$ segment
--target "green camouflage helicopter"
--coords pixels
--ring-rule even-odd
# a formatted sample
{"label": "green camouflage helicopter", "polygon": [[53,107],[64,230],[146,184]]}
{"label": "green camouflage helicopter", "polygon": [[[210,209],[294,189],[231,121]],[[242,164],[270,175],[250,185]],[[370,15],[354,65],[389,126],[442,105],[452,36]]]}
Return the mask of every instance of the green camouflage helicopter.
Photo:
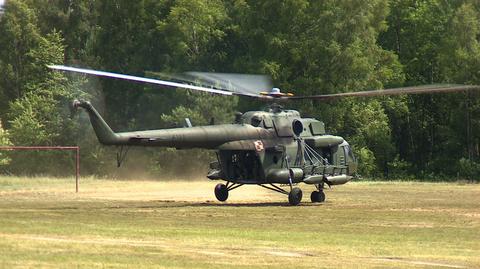
{"label": "green camouflage helicopter", "polygon": [[[317,189],[312,192],[310,198],[313,203],[325,201],[324,187],[345,184],[356,176],[358,164],[349,144],[342,137],[326,134],[324,123],[313,118],[302,118],[298,111],[285,109],[274,102],[266,111],[252,111],[236,115],[235,122],[231,124],[200,126],[192,126],[187,118],[187,128],[178,128],[117,133],[112,130],[89,101],[73,100],[73,108],[82,108],[88,113],[91,123],[100,143],[107,145],[121,146],[117,159],[119,166],[126,153],[123,147],[134,146],[157,147],[170,147],[180,149],[200,148],[216,150],[218,159],[210,164],[210,171],[206,177],[212,180],[222,180],[227,182],[216,184],[214,192],[218,201],[227,201],[230,191],[247,184],[254,184],[287,195],[290,205],[298,205],[302,199],[302,190],[295,185],[302,183],[314,185]],[[270,80],[266,76],[254,75],[190,72],[177,77],[178,82],[155,79],[73,67],[55,65],[49,67],[53,69],[173,87],[207,92],[215,94],[245,96],[274,101],[308,99],[324,101],[348,97],[355,97],[463,91],[479,89],[479,86],[457,85],[434,85],[322,95],[304,96],[295,96],[290,93],[283,93],[277,88],[272,88]],[[204,86],[191,85],[192,81]]]}

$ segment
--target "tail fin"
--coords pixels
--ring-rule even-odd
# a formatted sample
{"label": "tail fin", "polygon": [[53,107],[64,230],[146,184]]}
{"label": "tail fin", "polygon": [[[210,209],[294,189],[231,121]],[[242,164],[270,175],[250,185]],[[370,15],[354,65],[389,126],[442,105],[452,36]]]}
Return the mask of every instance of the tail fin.
{"label": "tail fin", "polygon": [[107,145],[114,145],[120,143],[120,139],[118,135],[112,131],[112,130],[100,115],[97,110],[93,107],[89,101],[74,100],[72,103],[72,107],[77,110],[79,106],[80,107],[86,110],[89,116],[91,124],[100,143]]}

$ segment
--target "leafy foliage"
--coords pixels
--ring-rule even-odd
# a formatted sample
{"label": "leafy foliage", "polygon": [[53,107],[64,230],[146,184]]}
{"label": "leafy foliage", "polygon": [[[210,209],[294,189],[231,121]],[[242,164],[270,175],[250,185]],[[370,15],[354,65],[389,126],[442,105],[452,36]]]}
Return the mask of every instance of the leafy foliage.
{"label": "leafy foliage", "polygon": [[21,1],[11,1],[5,6],[5,11],[0,21],[0,55],[0,72],[2,75],[0,78],[0,118],[4,119],[7,112],[8,104],[13,99],[21,97],[27,83],[34,83],[34,79],[29,77],[29,71],[28,64],[30,60],[29,53],[31,48],[37,46],[42,37],[38,34],[37,19],[32,10],[28,8],[26,4]]}
{"label": "leafy foliage", "polygon": [[[161,35],[165,37],[167,45],[172,53],[171,57],[181,61],[174,61],[183,64],[178,66],[179,68],[183,65],[194,66],[205,69],[210,69],[209,65],[213,57],[222,58],[222,53],[214,50],[214,42],[220,42],[225,37],[225,33],[222,27],[227,17],[225,8],[222,1],[218,0],[204,0],[200,1],[184,0],[178,0],[170,7],[170,11],[166,17],[158,21],[156,29]],[[204,66],[200,65],[203,61]]]}
{"label": "leafy foliage", "polygon": [[[9,136],[8,132],[3,129],[0,120],[0,146],[10,146],[11,144],[11,143],[8,136]],[[7,156],[6,158],[4,153],[0,151],[0,167],[5,165],[9,164],[10,160]]]}

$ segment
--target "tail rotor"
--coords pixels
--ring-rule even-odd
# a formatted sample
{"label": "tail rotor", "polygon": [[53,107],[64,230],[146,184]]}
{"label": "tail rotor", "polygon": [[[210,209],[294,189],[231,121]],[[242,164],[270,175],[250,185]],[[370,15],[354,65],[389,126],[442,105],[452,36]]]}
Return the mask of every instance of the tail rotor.
{"label": "tail rotor", "polygon": [[78,99],[75,99],[69,104],[70,118],[75,118],[73,117],[77,114],[78,110],[78,106],[79,107],[81,103]]}

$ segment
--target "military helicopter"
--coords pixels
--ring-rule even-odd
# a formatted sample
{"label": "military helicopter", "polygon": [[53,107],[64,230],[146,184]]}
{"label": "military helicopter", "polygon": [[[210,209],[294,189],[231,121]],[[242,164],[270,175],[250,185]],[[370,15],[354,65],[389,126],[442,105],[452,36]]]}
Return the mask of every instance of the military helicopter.
{"label": "military helicopter", "polygon": [[[322,101],[350,97],[378,96],[463,91],[480,89],[480,86],[445,84],[332,94],[305,96],[296,96],[290,93],[285,93],[271,86],[271,81],[267,77],[259,75],[189,72],[176,77],[177,82],[67,66],[51,65],[51,69],[126,80],[225,95],[235,95],[274,101],[265,111],[252,111],[236,115],[234,123],[228,124],[201,126],[192,126],[187,118],[187,128],[178,128],[117,133],[113,131],[90,102],[82,100],[74,100],[72,105],[74,109],[83,108],[88,114],[93,128],[100,143],[120,147],[117,161],[119,166],[130,146],[159,147],[170,147],[180,149],[200,148],[216,150],[217,159],[210,164],[210,170],[206,176],[211,180],[221,180],[227,182],[216,184],[214,191],[216,198],[224,203],[228,198],[229,192],[246,184],[253,184],[288,196],[289,205],[298,205],[302,199],[302,190],[296,186],[300,183],[314,185],[316,190],[311,193],[310,198],[313,203],[324,202],[326,198],[324,191],[325,186],[340,185],[346,183],[356,176],[358,164],[349,144],[343,137],[326,134],[324,122],[311,118],[302,118],[298,111],[285,109],[276,101],[309,99]],[[192,85],[192,81],[207,86]]]}

